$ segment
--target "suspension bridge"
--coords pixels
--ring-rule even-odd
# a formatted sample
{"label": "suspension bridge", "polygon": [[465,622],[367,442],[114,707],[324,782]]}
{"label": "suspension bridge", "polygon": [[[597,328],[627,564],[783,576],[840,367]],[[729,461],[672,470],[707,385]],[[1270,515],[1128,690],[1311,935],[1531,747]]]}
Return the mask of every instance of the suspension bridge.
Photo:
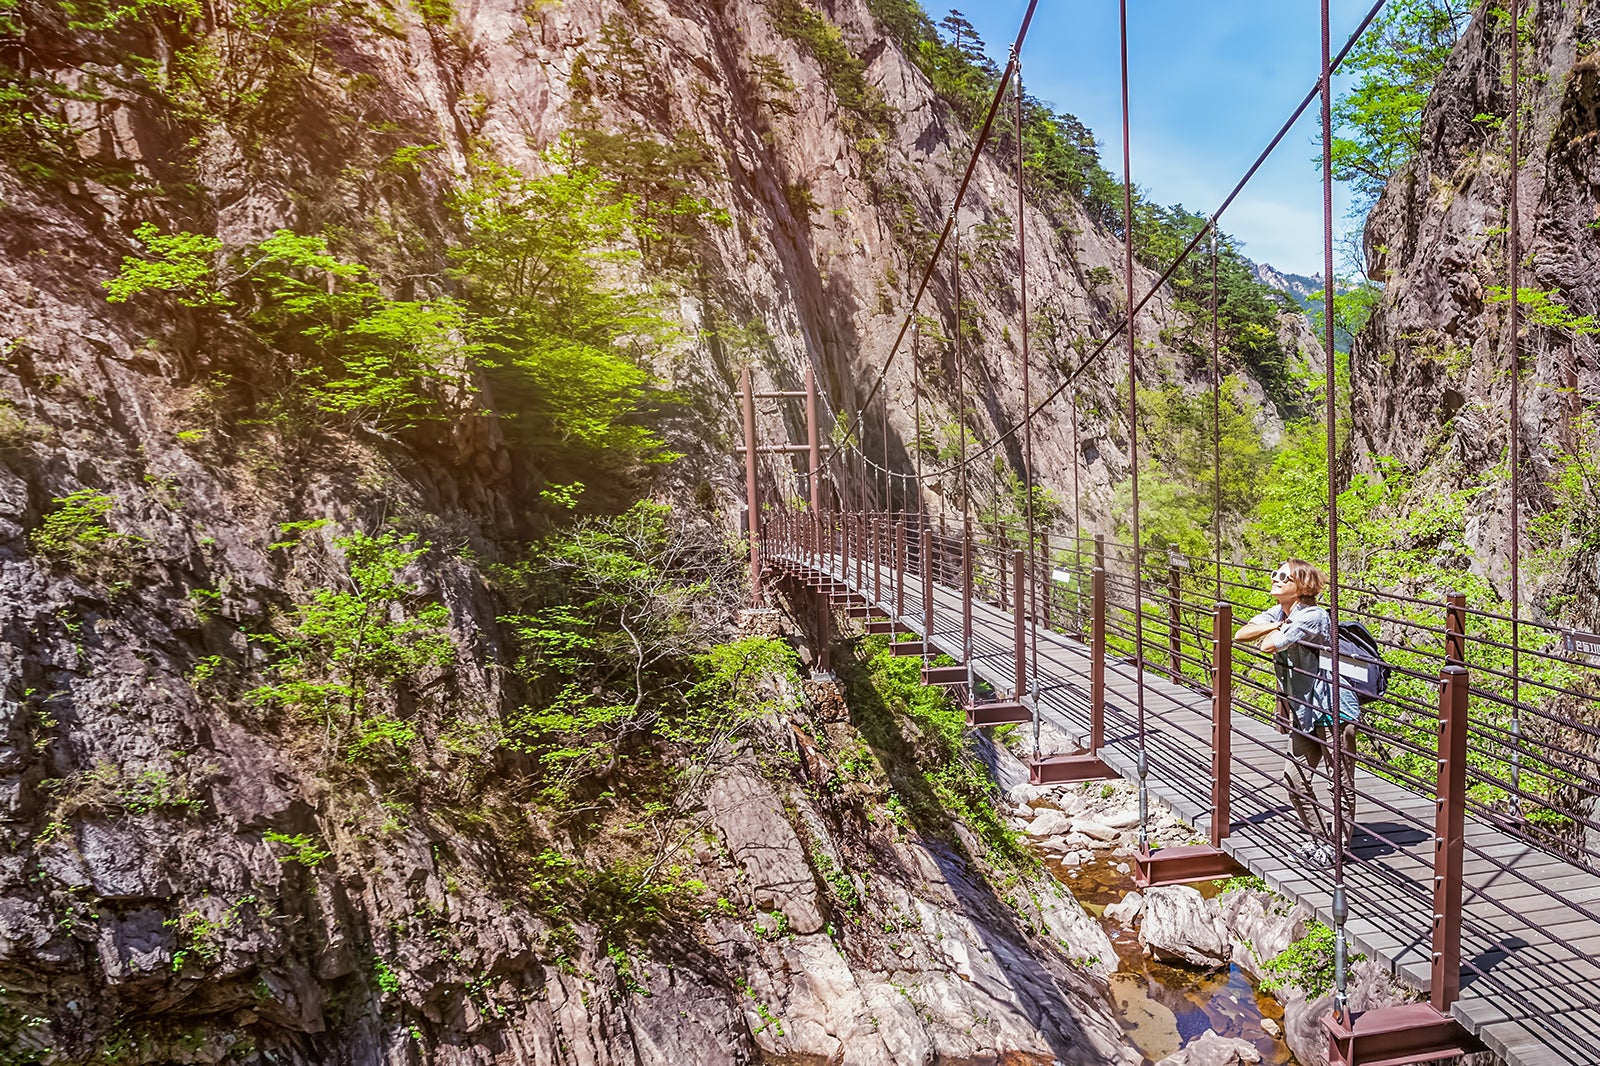
{"label": "suspension bridge", "polygon": [[[1028,7],[945,223],[889,353],[870,388],[821,389],[813,368],[800,388],[759,389],[749,370],[742,380],[751,598],[761,606],[776,587],[813,631],[819,669],[829,670],[829,643],[841,626],[886,640],[891,653],[920,658],[924,683],[949,688],[975,729],[1009,725],[1025,731],[1035,783],[1127,778],[1139,784],[1141,819],[1137,880],[1148,887],[1216,878],[1246,867],[1335,930],[1335,991],[1324,1023],[1331,1062],[1347,1066],[1435,1062],[1486,1049],[1514,1066],[1600,1065],[1600,670],[1600,638],[1561,630],[1526,616],[1520,600],[1520,520],[1509,523],[1510,606],[1491,610],[1446,589],[1383,590],[1341,580],[1337,485],[1326,486],[1331,635],[1319,658],[1331,695],[1377,664],[1339,654],[1338,622],[1359,620],[1376,634],[1392,680],[1382,696],[1364,701],[1355,748],[1326,743],[1313,835],[1350,842],[1323,868],[1295,854],[1308,832],[1285,794],[1285,698],[1270,654],[1234,640],[1235,628],[1267,604],[1267,569],[1240,562],[1214,518],[1211,558],[1185,558],[1144,545],[1140,532],[1137,314],[1210,236],[1213,426],[1223,377],[1215,272],[1218,220],[1313,102],[1321,99],[1325,279],[1333,273],[1330,88],[1333,71],[1384,6],[1377,0],[1338,55],[1332,52],[1327,0],[1322,3],[1322,62],[1316,83],[1189,245],[1142,296],[1134,287],[1132,226],[1123,225],[1125,317],[1037,404],[1030,370],[1020,57],[1036,2]],[[988,442],[969,446],[966,355],[962,350],[958,209],[1007,99],[1015,100],[1022,416]],[[1131,504],[1127,544],[1083,534],[1074,468],[1072,531],[1051,530],[1034,512],[1033,422],[1121,337],[1126,341]],[[922,432],[918,307],[950,249],[960,461],[924,471],[919,440],[912,470],[889,462],[888,370],[909,336],[913,357],[911,408]],[[1020,449],[1022,517],[1013,522],[973,519],[970,471],[1009,440]],[[1351,951],[1363,952],[1428,996],[1417,1003],[1353,1010],[1347,986]],[[1508,301],[1510,508],[1520,519],[1523,454],[1519,309]],[[1151,849],[1142,826],[1155,797],[1208,836],[1204,844]],[[756,401],[803,404],[805,441],[761,445]],[[1328,470],[1336,469],[1332,285],[1324,309]],[[760,454],[803,458],[795,477],[810,499],[762,487]],[[1131,218],[1126,1],[1121,2],[1124,219]],[[1521,249],[1516,150],[1509,152],[1507,248]],[[1518,48],[1510,47],[1508,141],[1519,145]],[[1506,254],[1509,291],[1519,291],[1519,253]],[[1221,452],[1216,453],[1215,514],[1221,514]]]}

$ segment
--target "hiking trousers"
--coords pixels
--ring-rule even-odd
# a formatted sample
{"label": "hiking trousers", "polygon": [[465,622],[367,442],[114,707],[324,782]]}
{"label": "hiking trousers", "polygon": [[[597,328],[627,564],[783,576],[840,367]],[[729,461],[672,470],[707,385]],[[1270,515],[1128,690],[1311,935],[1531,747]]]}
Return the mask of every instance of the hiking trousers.
{"label": "hiking trousers", "polygon": [[1284,783],[1300,823],[1311,838],[1319,842],[1334,843],[1342,850],[1347,850],[1354,827],[1355,795],[1354,783],[1356,722],[1343,722],[1341,731],[1341,787],[1339,796],[1343,831],[1339,840],[1335,842],[1331,822],[1332,806],[1318,803],[1316,779],[1323,778],[1330,791],[1333,755],[1329,741],[1330,726],[1320,724],[1308,733],[1295,729],[1289,733],[1289,749],[1284,766]]}

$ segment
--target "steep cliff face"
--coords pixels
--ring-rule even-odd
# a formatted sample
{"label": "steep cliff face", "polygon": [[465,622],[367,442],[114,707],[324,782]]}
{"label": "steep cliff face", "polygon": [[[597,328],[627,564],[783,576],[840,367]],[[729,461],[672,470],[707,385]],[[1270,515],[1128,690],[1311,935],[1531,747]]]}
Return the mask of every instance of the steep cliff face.
{"label": "steep cliff face", "polygon": [[[900,832],[862,801],[831,799],[841,760],[865,744],[827,691],[788,695],[693,798],[706,833],[683,862],[718,908],[643,941],[604,940],[594,922],[549,917],[564,892],[559,854],[532,880],[524,838],[547,832],[518,790],[528,768],[496,741],[517,704],[501,600],[483,574],[529,537],[528,499],[551,482],[484,402],[482,371],[460,364],[429,386],[444,417],[397,430],[375,418],[288,422],[272,400],[293,382],[249,322],[174,289],[113,306],[101,285],[142,249],[129,238],[145,222],[250,249],[278,229],[333,234],[340,257],[369,264],[394,296],[421,300],[451,289],[444,248],[461,237],[445,193],[474,157],[544,174],[563,130],[585,128],[652,185],[658,240],[623,280],[661,293],[682,331],[652,353],[658,374],[682,397],[664,432],[683,458],[658,472],[652,490],[683,505],[735,500],[733,380],[744,362],[787,389],[815,364],[835,408],[848,408],[888,345],[970,142],[859,2],[826,10],[889,109],[864,118],[841,102],[839,54],[778,25],[781,6],[492,2],[447,10],[436,4],[280,15],[259,62],[217,82],[175,64],[177,8],[71,25],[61,6],[21,6],[26,48],[5,24],[8,67],[59,84],[49,122],[0,127],[15,152],[0,169],[0,776],[0,1048],[15,1062],[740,1062],[767,1055],[787,1061],[954,1062],[1008,1055],[1082,1063],[1124,1060],[1103,1000],[1104,937],[1070,897],[1027,875],[997,891],[982,843],[958,822]],[[249,695],[304,608],[328,593],[369,600],[381,584],[380,606],[358,616],[393,637],[407,683],[340,697],[375,700],[401,731],[367,736],[368,762]],[[1002,164],[985,158],[962,213],[978,429],[992,436],[1020,414],[1018,303],[1006,236],[1016,190]],[[1029,206],[1031,304],[1048,323],[1035,386],[1042,393],[1115,315],[1116,243],[1065,199]],[[1079,390],[1087,513],[1104,523],[1111,483],[1126,470],[1115,349]],[[1188,381],[1195,361],[1171,342],[1191,325],[1158,301],[1139,323],[1150,381]],[[909,467],[911,361],[903,355],[890,377],[890,462]],[[1072,437],[1062,405],[1038,433],[1040,472],[1064,489]],[[951,417],[951,346],[924,344],[925,408]],[[764,441],[799,431],[797,409],[762,421]],[[941,277],[926,313],[951,321],[953,290]],[[768,493],[793,492],[773,468]],[[384,545],[386,526],[415,539]]]}
{"label": "steep cliff face", "polygon": [[[674,503],[701,544],[736,526],[735,379],[749,364],[760,388],[795,389],[812,366],[825,387],[828,426],[860,402],[893,341],[974,140],[861,0],[694,3],[434,3],[191,7],[0,4],[0,295],[0,1058],[20,1062],[804,1062],[1123,1061],[1101,980],[1113,957],[1101,932],[1053,882],[1002,865],[963,820],[894,813],[928,738],[790,677],[769,680],[774,706],[693,790],[681,879],[702,884],[699,910],[643,934],[648,900],[571,918],[573,848],[532,800],[528,759],[505,739],[525,705],[503,588],[490,578],[545,530],[564,485],[490,386],[495,359],[454,359],[425,380],[429,418],[397,419],[381,379],[356,415],[335,391],[310,415],[283,402],[310,378],[268,336],[260,246],[278,230],[324,235],[331,250],[293,244],[297,307],[371,276],[413,312],[460,288],[447,249],[472,237],[451,193],[492,163],[543,176],[580,157],[629,191],[645,226],[636,258],[607,261],[611,281],[667,309],[645,354],[675,396],[660,418],[676,462],[586,475],[599,511],[643,492]],[[1016,182],[1008,160],[986,156],[960,209],[962,332],[974,439],[992,440],[1022,416]],[[1035,397],[1049,393],[1116,325],[1121,244],[1073,198],[1030,187],[1026,215]],[[1110,528],[1113,485],[1128,473],[1124,349],[1114,343],[1036,426],[1036,468],[1064,500],[1078,468],[1086,528]],[[905,473],[917,447],[946,453],[956,420],[955,277],[944,264],[923,301],[916,402],[909,350],[890,369],[884,417],[866,417],[867,452]],[[1204,389],[1210,332],[1165,292],[1137,323],[1144,383]],[[370,705],[378,728],[353,739],[284,712],[269,680],[313,699]],[[366,656],[364,682],[340,688],[279,666],[289,654]],[[1021,443],[975,465],[978,492],[1003,498]],[[130,261],[158,267],[137,299],[111,304],[103,285]],[[799,438],[801,409],[784,401],[760,417],[763,444]],[[1302,318],[1285,314],[1278,332],[1293,361],[1315,362]],[[1262,436],[1275,440],[1283,417],[1245,372]],[[766,499],[796,494],[792,470],[763,466]],[[709,632],[733,635],[734,613],[708,593]],[[860,783],[870,747],[893,779]],[[147,233],[188,235],[202,244],[154,246]],[[187,47],[196,25],[215,32],[210,51]],[[339,324],[296,320],[289,341]]]}
{"label": "steep cliff face", "polygon": [[[1471,505],[1466,530],[1469,549],[1503,595],[1508,593],[1509,484],[1507,470],[1511,353],[1507,300],[1510,76],[1510,30],[1505,15],[1484,8],[1459,43],[1425,111],[1420,152],[1387,186],[1365,231],[1369,274],[1386,286],[1381,306],[1355,345],[1353,372],[1358,469],[1371,469],[1370,455],[1393,455],[1438,487],[1488,487]],[[1596,267],[1600,265],[1600,173],[1596,167],[1600,10],[1590,3],[1528,4],[1522,34],[1522,159],[1519,174],[1523,307],[1521,420],[1525,518],[1559,514],[1561,527],[1528,542],[1531,551],[1557,550],[1562,562],[1530,579],[1526,592],[1538,592],[1542,608],[1556,610],[1544,594],[1561,593],[1567,619],[1595,619],[1597,576],[1592,531],[1595,431],[1591,415],[1600,383],[1593,317],[1600,304]]]}

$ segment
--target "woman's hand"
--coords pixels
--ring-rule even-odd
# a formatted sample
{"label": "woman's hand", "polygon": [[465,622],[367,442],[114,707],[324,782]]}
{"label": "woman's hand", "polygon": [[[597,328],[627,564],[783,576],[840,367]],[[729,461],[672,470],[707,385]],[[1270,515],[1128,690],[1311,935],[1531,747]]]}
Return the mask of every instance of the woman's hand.
{"label": "woman's hand", "polygon": [[[1274,623],[1253,623],[1247,624],[1236,631],[1234,638],[1236,641],[1251,642],[1262,640],[1281,629],[1282,621]],[[1267,646],[1263,642],[1263,647]]]}

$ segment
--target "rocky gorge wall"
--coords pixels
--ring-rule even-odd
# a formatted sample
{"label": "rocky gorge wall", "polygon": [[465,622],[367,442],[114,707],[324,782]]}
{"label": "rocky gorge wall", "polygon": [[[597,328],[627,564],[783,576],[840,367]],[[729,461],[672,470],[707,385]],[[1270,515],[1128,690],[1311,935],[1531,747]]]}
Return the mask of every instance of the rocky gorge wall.
{"label": "rocky gorge wall", "polygon": [[[29,75],[59,79],[70,160],[45,181],[10,154],[0,171],[0,1046],[7,1062],[741,1062],[753,1060],[964,1061],[1007,1054],[1082,1063],[1127,1061],[1105,1010],[1101,934],[1071,899],[1034,878],[1005,889],[961,823],[903,834],[827,798],[826,734],[836,750],[858,743],[823,697],[797,698],[736,754],[701,799],[706,834],[689,867],[723,908],[649,946],[613,953],[588,923],[557,929],[533,904],[524,859],[461,802],[481,799],[496,818],[537,822],[502,785],[519,767],[503,750],[471,766],[444,736],[495,736],[513,705],[503,611],[484,573],[529,535],[528,500],[539,487],[465,368],[445,388],[451,417],[406,437],[333,421],[299,433],[261,416],[271,358],[240,323],[169,295],[113,306],[104,292],[145,221],[248,248],[278,229],[330,232],[401,294],[447,292],[448,188],[476,154],[538,173],[579,106],[634,144],[696,141],[691,190],[709,205],[690,268],[621,272],[640,289],[661,282],[680,335],[654,354],[655,370],[685,400],[665,431],[682,456],[650,485],[661,499],[712,504],[726,530],[739,492],[732,443],[736,369],[753,361],[761,383],[794,388],[805,365],[817,366],[835,408],[848,406],[896,328],[918,263],[910,251],[943,214],[969,140],[863,5],[844,0],[826,8],[895,118],[881,135],[851,125],[818,59],[774,28],[769,6],[491,2],[445,10],[373,5],[345,12],[312,63],[286,63],[277,97],[245,94],[201,124],[168,107],[132,55],[171,60],[179,34],[162,15],[107,31],[71,27],[59,7],[26,5]],[[395,612],[439,606],[452,650],[394,710],[416,729],[412,762],[370,774],[329,758],[319,739],[251,707],[239,679],[266,661],[269,635],[325,590],[351,590],[358,561],[337,534],[402,527],[433,547],[402,570]],[[1118,300],[1091,272],[1116,266],[1120,247],[1069,201],[1030,205],[1032,300],[1068,334],[1103,336]],[[1016,297],[1004,239],[974,244],[964,288],[982,367],[975,425],[991,434],[1019,413]],[[1106,526],[1111,485],[1126,468],[1114,353],[1083,381],[1086,514]],[[1003,163],[985,158],[962,216],[968,231],[1000,234],[1016,193]],[[1157,301],[1140,322],[1152,380],[1189,381],[1196,369],[1166,338],[1185,325]],[[1040,472],[1064,494],[1072,444],[1063,407],[1038,434]],[[892,461],[908,466],[910,367],[903,356],[889,379]],[[930,407],[950,407],[948,352],[924,355]],[[762,421],[764,442],[798,431],[797,410]],[[1036,388],[1058,381],[1065,348],[1043,361]],[[71,541],[43,548],[49,515]],[[932,291],[948,318],[952,295],[941,278]]]}
{"label": "rocky gorge wall", "polygon": [[[1355,471],[1373,471],[1373,456],[1394,456],[1407,469],[1424,471],[1423,482],[1457,491],[1482,487],[1468,506],[1465,560],[1508,596],[1510,343],[1508,309],[1510,34],[1507,16],[1483,7],[1459,42],[1426,107],[1418,154],[1386,186],[1368,221],[1365,238],[1368,273],[1385,286],[1382,301],[1353,348]],[[1591,416],[1600,382],[1593,317],[1600,304],[1596,267],[1600,265],[1600,181],[1594,148],[1600,105],[1595,77],[1600,54],[1600,9],[1587,2],[1552,4],[1526,4],[1523,15],[1521,164],[1518,170],[1523,300],[1521,423],[1525,524],[1560,507],[1562,529],[1525,543],[1524,592],[1542,610],[1580,624],[1600,616],[1600,577],[1586,515],[1592,512],[1593,479],[1581,474],[1576,496],[1553,489],[1564,473],[1592,470],[1596,431]],[[1534,555],[1555,548],[1560,562],[1536,567]]]}

